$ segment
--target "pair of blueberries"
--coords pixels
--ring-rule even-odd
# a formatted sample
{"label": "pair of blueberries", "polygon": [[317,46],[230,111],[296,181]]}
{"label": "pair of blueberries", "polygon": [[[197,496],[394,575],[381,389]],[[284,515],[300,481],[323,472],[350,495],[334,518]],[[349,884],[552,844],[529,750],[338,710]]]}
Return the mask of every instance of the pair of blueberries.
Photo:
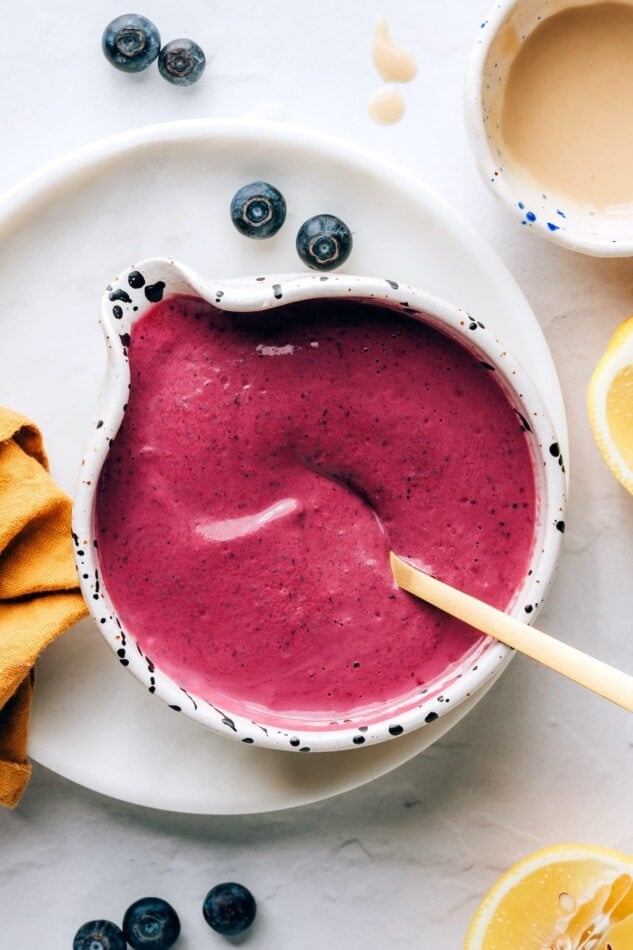
{"label": "pair of blueberries", "polygon": [[[240,233],[251,238],[262,239],[271,237],[279,231],[286,218],[286,201],[278,189],[266,182],[258,181],[241,187],[231,201],[230,211],[233,223]],[[339,218],[330,214],[320,214],[310,218],[303,223],[297,234],[296,247],[300,259],[311,269],[330,270],[340,266],[348,258],[352,248],[352,235],[347,225]]]}
{"label": "pair of blueberries", "polygon": [[203,73],[206,63],[204,52],[198,44],[186,38],[171,41],[161,48],[161,38],[157,27],[146,17],[136,14],[125,14],[114,19],[105,28],[102,38],[102,50],[107,60],[115,67],[126,72],[139,72],[146,69],[157,59],[160,74],[172,84],[188,86],[197,81]]}
{"label": "pair of blueberries", "polygon": [[[73,950],[126,950],[127,944],[135,950],[169,950],[176,942],[180,934],[181,926],[178,914],[168,902],[160,898],[147,897],[136,901],[126,910],[121,927],[109,920],[94,920],[83,924],[74,936]],[[206,896],[202,908],[204,918],[211,928],[221,935],[236,936],[247,930],[252,924],[256,914],[256,901],[246,886],[232,882],[224,882],[213,887]]]}

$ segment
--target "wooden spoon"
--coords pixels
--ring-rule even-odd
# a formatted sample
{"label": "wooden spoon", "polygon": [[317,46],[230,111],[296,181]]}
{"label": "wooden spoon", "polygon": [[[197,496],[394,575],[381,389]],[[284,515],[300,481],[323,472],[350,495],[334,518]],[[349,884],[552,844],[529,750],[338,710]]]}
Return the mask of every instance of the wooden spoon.
{"label": "wooden spoon", "polygon": [[391,552],[390,563],[394,578],[399,587],[539,662],[633,713],[633,677],[604,663],[553,637],[415,568]]}

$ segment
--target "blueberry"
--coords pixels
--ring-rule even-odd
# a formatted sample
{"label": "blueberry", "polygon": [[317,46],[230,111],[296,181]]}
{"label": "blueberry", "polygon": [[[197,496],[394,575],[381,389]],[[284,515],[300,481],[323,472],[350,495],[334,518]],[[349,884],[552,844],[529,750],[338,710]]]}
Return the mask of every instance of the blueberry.
{"label": "blueberry", "polygon": [[73,950],[126,950],[126,943],[122,930],[113,922],[106,920],[94,920],[83,924],[76,932],[73,942]]}
{"label": "blueberry", "polygon": [[258,239],[268,238],[276,234],[283,224],[286,216],[286,202],[279,190],[264,181],[257,181],[246,185],[239,189],[232,199],[230,208],[231,218],[236,228],[245,236]]}
{"label": "blueberry", "polygon": [[179,918],[173,907],[167,902],[161,898],[147,897],[136,901],[126,910],[123,920],[123,932],[126,940],[134,950],[142,950],[142,948],[152,948],[152,950],[169,950],[179,937],[181,927]]}
{"label": "blueberry", "polygon": [[161,42],[159,32],[155,25],[144,16],[135,14],[126,14],[113,19],[105,29],[102,38],[102,49],[105,56],[112,65],[121,70],[128,72],[136,72],[146,69],[158,56]]}
{"label": "blueberry", "polygon": [[252,924],[256,914],[256,902],[250,891],[243,885],[232,882],[219,883],[211,889],[206,896],[203,903],[203,916],[210,927],[218,933],[229,936],[239,935],[248,929]]}
{"label": "blueberry", "polygon": [[191,40],[184,38],[174,40],[166,44],[160,51],[158,62],[158,68],[161,75],[172,84],[187,86],[196,82],[201,76],[205,68],[206,62],[204,53],[200,46]]}
{"label": "blueberry", "polygon": [[299,230],[296,240],[296,248],[299,256],[304,263],[312,269],[321,270],[331,270],[343,264],[350,255],[352,248],[352,235],[346,224],[338,217],[328,214],[319,214],[305,221]]}

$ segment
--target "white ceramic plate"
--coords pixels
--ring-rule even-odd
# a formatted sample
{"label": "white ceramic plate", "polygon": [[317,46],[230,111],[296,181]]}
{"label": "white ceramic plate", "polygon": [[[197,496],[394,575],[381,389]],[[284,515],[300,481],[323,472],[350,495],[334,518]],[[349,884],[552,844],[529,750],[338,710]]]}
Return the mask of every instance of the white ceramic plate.
{"label": "white ceramic plate", "polygon": [[[208,276],[223,277],[301,270],[293,244],[296,231],[305,218],[325,210],[339,215],[353,228],[355,247],[346,267],[352,273],[380,276],[411,283],[470,311],[504,339],[536,380],[566,449],[567,433],[562,398],[552,359],[536,318],[510,275],[470,226],[439,197],[414,178],[352,146],[304,130],[260,122],[197,120],[150,127],[98,142],[49,165],[7,193],[0,202],[0,402],[30,416],[42,427],[55,478],[71,494],[106,360],[98,322],[99,299],[105,286],[115,274],[144,257],[173,256]],[[89,621],[82,622],[51,646],[38,666],[29,751],[33,759],[79,784],[126,801],[184,812],[218,814],[263,812],[308,803],[354,788],[393,769],[436,741],[471,708],[474,699],[417,733],[379,745],[345,752],[303,755],[249,748],[217,736],[166,709],[125,673]],[[238,186],[262,177],[282,189],[288,204],[288,220],[277,237],[267,242],[246,241],[229,224],[228,203]]]}

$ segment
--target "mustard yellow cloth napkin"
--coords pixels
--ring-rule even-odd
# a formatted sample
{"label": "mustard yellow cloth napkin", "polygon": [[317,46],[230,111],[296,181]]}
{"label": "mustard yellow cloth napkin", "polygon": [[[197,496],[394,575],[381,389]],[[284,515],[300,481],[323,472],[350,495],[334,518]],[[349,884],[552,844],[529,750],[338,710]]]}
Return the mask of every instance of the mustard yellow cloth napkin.
{"label": "mustard yellow cloth napkin", "polygon": [[71,541],[71,501],[51,479],[40,433],[31,422],[13,411],[0,407],[0,805],[16,807],[29,779],[31,768],[26,759],[27,735],[33,685],[33,665],[43,649],[61,633],[87,612],[78,588]]}

